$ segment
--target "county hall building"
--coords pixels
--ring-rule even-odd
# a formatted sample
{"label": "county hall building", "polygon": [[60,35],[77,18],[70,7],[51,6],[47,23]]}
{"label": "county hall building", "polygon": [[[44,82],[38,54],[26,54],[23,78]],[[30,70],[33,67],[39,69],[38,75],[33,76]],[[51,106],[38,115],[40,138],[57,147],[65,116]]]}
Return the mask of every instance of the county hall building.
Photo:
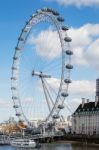
{"label": "county hall building", "polygon": [[76,134],[86,134],[88,135],[99,134],[99,79],[97,79],[96,82],[96,93],[95,100],[94,102],[90,102],[89,99],[85,100],[85,98],[82,98],[82,105],[81,103],[73,114],[72,117],[72,132]]}

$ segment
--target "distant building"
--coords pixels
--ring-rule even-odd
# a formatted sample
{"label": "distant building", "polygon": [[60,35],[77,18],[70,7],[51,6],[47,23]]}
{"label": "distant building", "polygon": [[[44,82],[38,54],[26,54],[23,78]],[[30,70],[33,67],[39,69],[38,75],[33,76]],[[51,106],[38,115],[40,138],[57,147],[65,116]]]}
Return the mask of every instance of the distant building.
{"label": "distant building", "polygon": [[35,127],[37,127],[45,120],[41,118],[40,119],[36,118],[35,118],[34,118],[30,120],[31,125]]}
{"label": "distant building", "polygon": [[72,132],[78,134],[88,134],[90,135],[95,134],[99,134],[99,79],[97,79],[96,82],[96,93],[95,102],[89,102],[88,98],[85,102],[85,98],[82,98],[82,104],[80,104],[74,113],[73,112],[72,119]]}
{"label": "distant building", "polygon": [[21,132],[20,131],[19,126],[18,127],[18,122],[16,123],[13,117],[10,117],[9,120],[5,121],[2,123],[0,123],[0,133],[8,134]]}

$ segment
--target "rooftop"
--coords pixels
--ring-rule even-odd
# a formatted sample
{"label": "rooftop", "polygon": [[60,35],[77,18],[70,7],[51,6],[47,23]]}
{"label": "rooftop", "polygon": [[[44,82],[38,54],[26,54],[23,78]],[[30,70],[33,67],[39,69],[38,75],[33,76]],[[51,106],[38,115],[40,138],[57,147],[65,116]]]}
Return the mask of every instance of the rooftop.
{"label": "rooftop", "polygon": [[99,111],[99,101],[95,107],[95,102],[87,102],[89,103],[84,103],[84,106],[82,108],[82,104],[80,104],[74,113],[75,114],[77,112],[81,112],[88,111],[92,112],[90,111]]}

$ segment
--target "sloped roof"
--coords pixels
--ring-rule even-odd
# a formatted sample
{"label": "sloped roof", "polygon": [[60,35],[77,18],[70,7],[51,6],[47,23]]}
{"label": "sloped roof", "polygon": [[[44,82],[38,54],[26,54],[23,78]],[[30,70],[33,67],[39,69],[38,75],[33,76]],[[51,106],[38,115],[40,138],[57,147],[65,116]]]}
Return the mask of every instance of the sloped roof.
{"label": "sloped roof", "polygon": [[95,108],[95,102],[88,102],[90,103],[85,103],[82,109],[82,104],[80,104],[74,113],[75,114],[77,112],[92,111],[96,111],[99,110],[99,101],[96,106]]}

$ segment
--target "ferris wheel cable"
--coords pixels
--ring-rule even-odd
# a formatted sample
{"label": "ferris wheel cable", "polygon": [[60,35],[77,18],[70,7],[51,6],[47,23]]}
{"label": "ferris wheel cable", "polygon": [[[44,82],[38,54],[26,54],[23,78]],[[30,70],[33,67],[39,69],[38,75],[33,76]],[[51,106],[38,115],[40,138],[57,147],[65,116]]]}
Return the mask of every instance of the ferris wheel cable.
{"label": "ferris wheel cable", "polygon": [[[72,113],[70,106],[67,106],[65,102],[62,100],[62,105],[65,104],[65,105],[70,112]],[[67,89],[66,92],[68,90],[68,86],[67,85]],[[59,109],[57,112],[58,115],[59,111]],[[61,97],[60,98],[61,100]],[[66,102],[67,102],[67,101],[66,100]]]}
{"label": "ferris wheel cable", "polygon": [[[40,95],[39,93],[38,105],[39,104],[38,106],[40,106],[37,108],[41,108],[41,112],[40,110],[39,113],[42,119],[44,120],[44,117],[45,119],[48,114],[49,114],[49,110],[47,104],[46,106],[45,95],[43,94]],[[39,103],[39,99],[41,100],[42,98],[42,102]],[[42,117],[41,115],[42,113]],[[42,92],[43,92],[43,91],[42,90]],[[50,105],[50,107],[51,107],[51,106]],[[39,110],[40,109],[38,109],[38,110]]]}
{"label": "ferris wheel cable", "polygon": [[47,63],[46,62],[43,68],[44,71],[46,68],[51,66],[56,63],[60,63],[62,60],[59,58],[55,59],[57,60],[53,60]]}
{"label": "ferris wheel cable", "polygon": [[[22,67],[22,69],[18,72],[18,74],[15,75],[19,76],[19,73],[20,71],[22,74],[20,78],[20,79],[17,80],[23,79],[23,80],[27,78],[28,79],[29,78],[30,80],[31,75],[31,71],[26,69]],[[18,77],[17,76],[17,78],[18,78]]]}
{"label": "ferris wheel cable", "polygon": [[[28,59],[28,55],[26,56],[22,54],[22,58],[20,59],[22,59],[22,63],[28,64],[28,67],[30,67],[31,63],[30,64],[30,59]],[[28,52],[26,49],[24,50],[27,52]],[[30,52],[30,51],[29,50],[29,52]],[[24,61],[23,62],[23,60],[24,60]]]}
{"label": "ferris wheel cable", "polygon": [[[19,79],[19,83],[20,81],[21,78],[21,83],[19,84],[22,84],[23,86],[24,82],[23,82],[24,80],[26,84],[27,82],[27,86],[28,84],[29,80],[31,84],[32,78],[32,73],[33,72],[29,73],[30,74],[23,77],[23,76]],[[38,78],[36,78],[36,81],[38,81]],[[25,73],[24,72],[24,74],[25,74]]]}
{"label": "ferris wheel cable", "polygon": [[50,70],[55,67],[60,66],[61,66],[60,62],[57,62],[59,63],[52,65],[54,66],[50,66],[44,69],[43,70],[43,71],[47,71]]}
{"label": "ferris wheel cable", "polygon": [[[48,67],[50,66],[47,66],[47,63],[45,63],[46,61],[44,63],[44,67],[43,66],[44,69],[41,70],[47,69],[46,68]],[[47,67],[45,68],[45,65]]]}
{"label": "ferris wheel cable", "polygon": [[[27,94],[29,93],[33,94],[31,93],[35,92],[35,88],[33,87],[32,89],[30,88],[31,86],[29,83],[27,87],[26,87],[22,85],[21,84],[21,88],[19,89],[23,89],[19,92],[22,93],[22,96],[25,97],[30,94]],[[27,93],[28,89],[30,89],[29,92]]]}
{"label": "ferris wheel cable", "polygon": [[[22,92],[23,96],[25,97],[24,94],[26,94],[26,91],[28,91],[27,89],[30,89],[32,91],[32,89],[30,88],[31,84],[28,84],[29,82],[27,82],[27,86],[24,86],[24,84],[21,83],[19,87],[19,90],[21,90],[20,93]],[[29,91],[29,92],[31,92]],[[26,81],[26,80],[25,80]],[[30,82],[31,83],[31,82]]]}
{"label": "ferris wheel cable", "polygon": [[[23,78],[23,76],[21,80],[23,84],[24,79],[26,81],[28,81],[29,77],[29,75],[27,75],[27,76]],[[58,69],[57,67],[54,71],[57,69]],[[59,67],[59,69],[60,69],[60,68]],[[25,73],[24,72],[24,74],[25,74]]]}
{"label": "ferris wheel cable", "polygon": [[54,42],[53,44],[55,44]]}
{"label": "ferris wheel cable", "polygon": [[[14,85],[14,81],[12,87],[13,87],[17,88],[14,90],[18,90],[16,89],[21,86],[18,86],[19,83],[23,85],[23,83],[20,83],[20,79],[16,78],[16,81]],[[31,79],[29,78],[28,77],[27,75],[26,77],[22,78],[21,77],[21,81],[26,81],[24,82],[28,84],[28,81]]]}
{"label": "ferris wheel cable", "polygon": [[[57,96],[57,92],[52,88],[46,80],[45,81],[46,83],[52,91],[52,93],[53,91],[56,96]],[[59,99],[62,101],[62,100],[61,96]],[[62,102],[62,104],[63,104],[63,103]],[[56,107],[57,107],[57,106],[56,105]]]}
{"label": "ferris wheel cable", "polygon": [[56,65],[60,64],[62,60],[60,58],[58,59],[53,61],[52,60],[48,66],[48,63],[45,64],[43,68],[43,70],[45,70],[51,67],[56,64]]}
{"label": "ferris wheel cable", "polygon": [[[23,63],[25,59],[26,61],[26,67],[28,63],[28,65],[30,70],[33,66],[32,65],[35,60],[36,60],[36,58],[35,56],[32,60],[31,58],[32,54],[32,51],[30,56],[29,54],[29,58],[26,54],[23,58]],[[36,56],[35,52],[34,55]],[[29,50],[28,54],[30,52]],[[28,61],[27,59],[28,57]],[[33,61],[33,60],[34,60],[34,61]]]}
{"label": "ferris wheel cable", "polygon": [[46,83],[49,87],[55,94],[56,96],[57,94],[57,93],[54,89],[54,87],[53,89],[47,81],[46,79],[45,81]]}
{"label": "ferris wheel cable", "polygon": [[48,90],[46,86],[48,97],[49,95],[49,100],[51,108],[53,108],[54,104],[54,99],[53,101],[52,95],[50,95]]}
{"label": "ferris wheel cable", "polygon": [[[52,94],[50,95],[51,92],[49,93],[47,86],[49,87],[49,85],[47,84],[47,81],[45,80],[46,83],[45,85],[49,94],[49,97],[50,97],[52,105],[53,104],[53,107],[55,102],[53,100],[51,96]],[[57,97],[56,91],[54,94],[56,94]],[[47,85],[46,85],[47,84]],[[50,89],[49,90],[50,90]],[[51,89],[52,90],[52,89]],[[54,97],[54,96],[53,97]]]}
{"label": "ferris wheel cable", "polygon": [[[22,59],[23,64],[21,65],[26,66],[27,66],[27,71],[29,68],[29,71],[32,67],[32,64],[30,62],[31,59],[28,59],[27,61],[28,54],[27,56],[23,56]],[[26,69],[26,68],[25,67],[25,69]]]}
{"label": "ferris wheel cable", "polygon": [[[45,84],[45,83],[44,81],[44,85],[46,89],[47,94],[49,97],[50,101],[49,102],[51,101],[52,107],[54,103],[52,98]],[[44,80],[44,79],[43,78],[43,80]]]}
{"label": "ferris wheel cable", "polygon": [[46,101],[48,106],[49,112],[51,111],[50,104],[49,106],[49,101],[47,96],[44,83],[43,78],[40,78],[41,80],[44,93]]}
{"label": "ferris wheel cable", "polygon": [[[22,77],[21,75],[20,79],[24,80],[29,78],[30,79],[32,73],[28,70],[26,68],[22,68],[22,71],[19,72],[22,72]],[[18,76],[20,75],[18,74],[20,73],[16,74]],[[18,78],[17,76],[16,78]]]}
{"label": "ferris wheel cable", "polygon": [[[22,48],[20,49],[23,49],[25,43],[30,32],[30,29],[27,35],[26,35],[23,43],[20,43],[20,40],[18,40],[17,44],[17,48],[18,46]],[[23,34],[23,31],[22,31],[20,35],[21,38]],[[26,27],[27,29],[27,24],[26,24],[23,29],[24,30]],[[15,53],[16,55],[16,50]]]}
{"label": "ferris wheel cable", "polygon": [[[47,81],[46,82],[48,85],[53,91],[56,95],[57,95],[56,91],[49,85]],[[61,96],[60,99],[62,102]]]}
{"label": "ferris wheel cable", "polygon": [[[21,112],[25,119],[27,120],[26,116],[24,115],[23,111],[20,100],[18,101],[20,106]],[[20,110],[18,111],[16,108],[16,114],[19,112],[20,112]],[[20,117],[19,115],[19,119],[22,119]],[[13,75],[13,74],[12,73],[12,75]],[[15,105],[15,102],[14,103]],[[19,114],[20,114],[21,113],[19,113]]]}
{"label": "ferris wheel cable", "polygon": [[[70,112],[71,112],[71,110],[65,103],[65,105]],[[50,87],[54,92],[56,94],[57,96],[57,94],[53,88],[51,87]],[[64,103],[65,102],[62,102],[62,106]],[[45,82],[49,85],[47,81]],[[61,99],[61,98],[60,96],[60,100],[64,101]]]}
{"label": "ferris wheel cable", "polygon": [[52,74],[54,72],[58,72],[60,76],[59,68],[61,71],[61,65],[59,66],[60,65],[50,68],[44,72],[49,72],[49,74]]}
{"label": "ferris wheel cable", "polygon": [[[35,106],[34,99],[30,104],[30,106],[28,110],[28,113],[29,117],[27,118],[31,119],[34,119],[35,117]],[[34,106],[34,107],[33,108],[33,106]],[[27,111],[26,110],[26,112],[27,112]]]}
{"label": "ferris wheel cable", "polygon": [[[19,93],[21,93],[22,91],[22,95],[24,91],[25,95],[26,94],[26,90],[30,88],[32,86],[30,85],[29,84],[29,80],[30,79],[26,80],[27,78],[24,80],[21,81],[24,82],[25,80],[25,83],[24,84],[19,82],[20,86],[17,88],[21,91]],[[32,90],[31,88],[30,90]],[[30,81],[30,83],[31,83],[31,82]]]}
{"label": "ferris wheel cable", "polygon": [[[46,98],[41,96],[43,95],[37,94],[37,96],[35,100],[31,105],[30,115],[32,119],[34,116],[34,118],[38,118],[38,120],[41,114],[43,115],[42,111],[42,107],[44,109],[42,106],[44,105],[40,102],[40,100]],[[37,105],[35,104],[37,103]],[[39,110],[40,108],[40,112]],[[35,102],[36,100],[36,103]],[[34,106],[34,107],[33,108],[33,106]],[[32,112],[32,110],[33,110],[33,111]],[[42,118],[41,117],[41,119],[42,119]]]}
{"label": "ferris wheel cable", "polygon": [[[53,63],[53,62],[58,60],[59,62],[60,58],[61,55],[56,56],[58,55],[55,56],[51,58],[49,58],[49,60],[46,65],[44,62],[44,67],[49,66]],[[55,45],[55,43],[52,44]],[[49,43],[50,43],[50,42],[49,41]],[[53,48],[54,48],[54,47],[53,46]],[[45,60],[46,60],[46,59],[45,58]]]}
{"label": "ferris wheel cable", "polygon": [[[35,104],[35,109],[36,117],[39,117],[39,119],[43,119],[43,116],[45,119],[46,115],[45,117],[43,111],[45,111],[44,107],[45,103],[45,100],[44,102],[40,100],[44,100],[45,99],[45,95],[44,94],[42,95],[43,94],[38,94],[37,97],[37,101],[36,99],[37,103],[37,108]],[[43,92],[43,91],[42,90],[42,92]],[[39,110],[40,110],[40,111],[39,112]],[[49,113],[49,110],[48,111]],[[32,112],[32,114],[33,114],[33,113]]]}
{"label": "ferris wheel cable", "polygon": [[[54,107],[54,102],[49,92],[45,83],[46,82],[44,82],[46,90],[48,94],[52,104]],[[46,80],[45,79],[45,81],[46,81]]]}
{"label": "ferris wheel cable", "polygon": [[[15,109],[16,113],[17,114],[18,113],[19,115],[21,111],[21,113],[24,117],[26,121],[28,121],[27,118],[24,113],[22,107],[20,99],[19,98],[18,104],[19,102],[20,108],[19,110]],[[18,116],[19,120],[23,119],[21,117],[21,116]]]}
{"label": "ferris wheel cable", "polygon": [[[28,33],[26,38],[27,40],[28,36],[30,33],[33,27],[33,24],[32,24]],[[40,18],[41,19],[38,18],[36,23],[34,23],[34,25],[39,23],[40,21],[44,21]]]}
{"label": "ferris wheel cable", "polygon": [[70,106],[65,103],[64,102],[65,107],[69,110],[69,112],[73,114],[73,112],[71,110]]}

